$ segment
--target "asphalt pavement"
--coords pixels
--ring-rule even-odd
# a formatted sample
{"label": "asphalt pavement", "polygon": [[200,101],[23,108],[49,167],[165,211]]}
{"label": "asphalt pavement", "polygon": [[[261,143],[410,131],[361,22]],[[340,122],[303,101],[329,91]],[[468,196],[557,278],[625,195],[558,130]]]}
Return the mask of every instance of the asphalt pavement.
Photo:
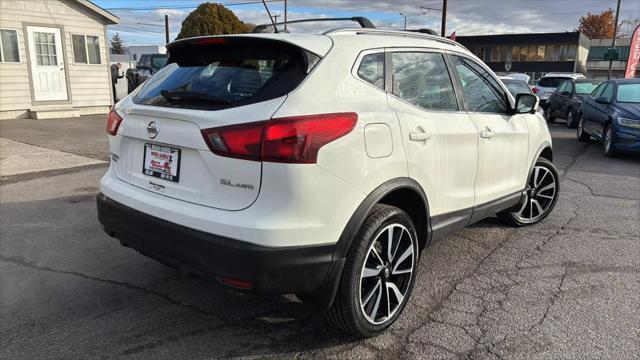
{"label": "asphalt pavement", "polygon": [[[209,359],[231,357],[302,358],[521,359],[633,359],[640,355],[640,161],[638,157],[605,158],[598,143],[577,143],[573,131],[559,124],[553,126],[555,162],[562,176],[560,200],[551,216],[539,225],[512,229],[491,218],[439,241],[423,251],[413,295],[400,320],[384,334],[364,341],[345,334],[333,327],[322,313],[291,296],[249,296],[224,290],[210,280],[179,276],[176,272],[127,248],[103,233],[96,219],[95,196],[105,164],[21,175],[0,180],[0,359],[138,358],[143,359]],[[100,160],[108,159],[102,118],[43,122],[65,139],[54,139],[33,120],[22,130],[20,121],[0,123],[1,137]]]}

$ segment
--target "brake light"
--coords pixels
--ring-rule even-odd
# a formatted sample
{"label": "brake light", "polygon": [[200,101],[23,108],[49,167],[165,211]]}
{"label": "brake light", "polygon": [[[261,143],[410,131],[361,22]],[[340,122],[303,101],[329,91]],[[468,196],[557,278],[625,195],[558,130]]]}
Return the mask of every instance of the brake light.
{"label": "brake light", "polygon": [[222,156],[232,157],[258,161],[294,163],[315,163],[320,148],[329,143],[336,140],[352,131],[355,126],[357,119],[357,113],[335,113],[317,115],[282,118],[259,122],[208,129],[202,131],[205,140],[212,152]]}
{"label": "brake light", "polygon": [[223,44],[227,43],[227,39],[218,37],[217,38],[213,37],[215,38],[204,38],[196,39],[195,42],[196,45],[208,45],[219,44]]}
{"label": "brake light", "polygon": [[533,88],[533,93],[536,94],[540,92],[540,90],[536,87]]}
{"label": "brake light", "polygon": [[123,119],[116,111],[113,107],[111,109],[108,115],[106,131],[109,135],[115,136],[117,133],[119,127]]}

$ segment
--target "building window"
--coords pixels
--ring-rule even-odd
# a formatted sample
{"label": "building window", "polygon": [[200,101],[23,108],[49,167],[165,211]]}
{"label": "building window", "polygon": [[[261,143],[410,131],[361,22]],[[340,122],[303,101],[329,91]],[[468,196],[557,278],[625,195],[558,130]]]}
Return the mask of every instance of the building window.
{"label": "building window", "polygon": [[547,45],[545,49],[544,61],[554,61],[553,57],[555,49],[555,45]]}
{"label": "building window", "polygon": [[17,31],[9,29],[0,29],[0,62],[15,63],[20,62],[19,50],[18,48]]}
{"label": "building window", "polygon": [[528,53],[527,58],[528,56],[528,61],[536,61],[537,51],[537,45],[529,45],[528,48]]}
{"label": "building window", "polygon": [[545,55],[545,46],[543,45],[538,45],[537,50],[536,61],[544,61]]}
{"label": "building window", "polygon": [[133,60],[137,61],[138,59],[137,58],[137,54],[133,54]]}
{"label": "building window", "polygon": [[99,37],[90,35],[72,35],[74,62],[77,64],[101,64],[100,45]]}
{"label": "building window", "polygon": [[566,60],[567,60],[571,61],[576,59],[577,53],[577,45],[568,45],[567,47]]}

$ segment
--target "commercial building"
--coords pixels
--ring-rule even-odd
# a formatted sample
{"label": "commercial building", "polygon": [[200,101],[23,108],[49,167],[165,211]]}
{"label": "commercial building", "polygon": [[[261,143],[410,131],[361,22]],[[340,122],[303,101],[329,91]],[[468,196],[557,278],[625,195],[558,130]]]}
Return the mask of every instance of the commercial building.
{"label": "commercial building", "polygon": [[[611,39],[593,39],[592,38],[587,60],[587,73],[589,77],[597,79],[607,79],[608,75],[608,70],[610,61],[604,59],[608,49],[611,48]],[[612,73],[611,78],[624,78],[628,58],[630,49],[631,38],[621,38],[616,40],[616,48],[618,51],[618,60],[614,60],[612,63]]]}
{"label": "commercial building", "polygon": [[460,36],[455,39],[462,44],[487,64],[491,69],[500,74],[512,72],[525,73],[531,77],[531,81],[534,82],[548,72],[572,72],[587,73],[587,58],[591,40],[581,32],[566,32],[564,33],[509,34],[498,35]]}

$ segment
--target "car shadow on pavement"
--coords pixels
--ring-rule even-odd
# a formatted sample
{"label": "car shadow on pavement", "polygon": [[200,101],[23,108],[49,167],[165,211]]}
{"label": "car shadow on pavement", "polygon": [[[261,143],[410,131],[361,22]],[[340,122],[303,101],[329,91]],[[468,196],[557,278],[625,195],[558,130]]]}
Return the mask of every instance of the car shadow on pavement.
{"label": "car shadow on pavement", "polygon": [[[0,332],[6,351],[14,351],[28,357],[41,357],[47,354],[82,354],[88,357],[102,353],[118,356],[136,355],[151,358],[167,350],[179,358],[279,355],[350,344],[359,340],[336,329],[324,315],[323,311],[302,303],[293,296],[258,296],[238,293],[224,289],[213,281],[180,275],[175,271],[120,245],[118,241],[104,234],[97,220],[94,195],[80,195],[36,201],[2,203],[2,253],[0,257],[3,326]],[[52,340],[60,338],[74,339],[63,343]],[[39,323],[37,329],[28,324]]]}

